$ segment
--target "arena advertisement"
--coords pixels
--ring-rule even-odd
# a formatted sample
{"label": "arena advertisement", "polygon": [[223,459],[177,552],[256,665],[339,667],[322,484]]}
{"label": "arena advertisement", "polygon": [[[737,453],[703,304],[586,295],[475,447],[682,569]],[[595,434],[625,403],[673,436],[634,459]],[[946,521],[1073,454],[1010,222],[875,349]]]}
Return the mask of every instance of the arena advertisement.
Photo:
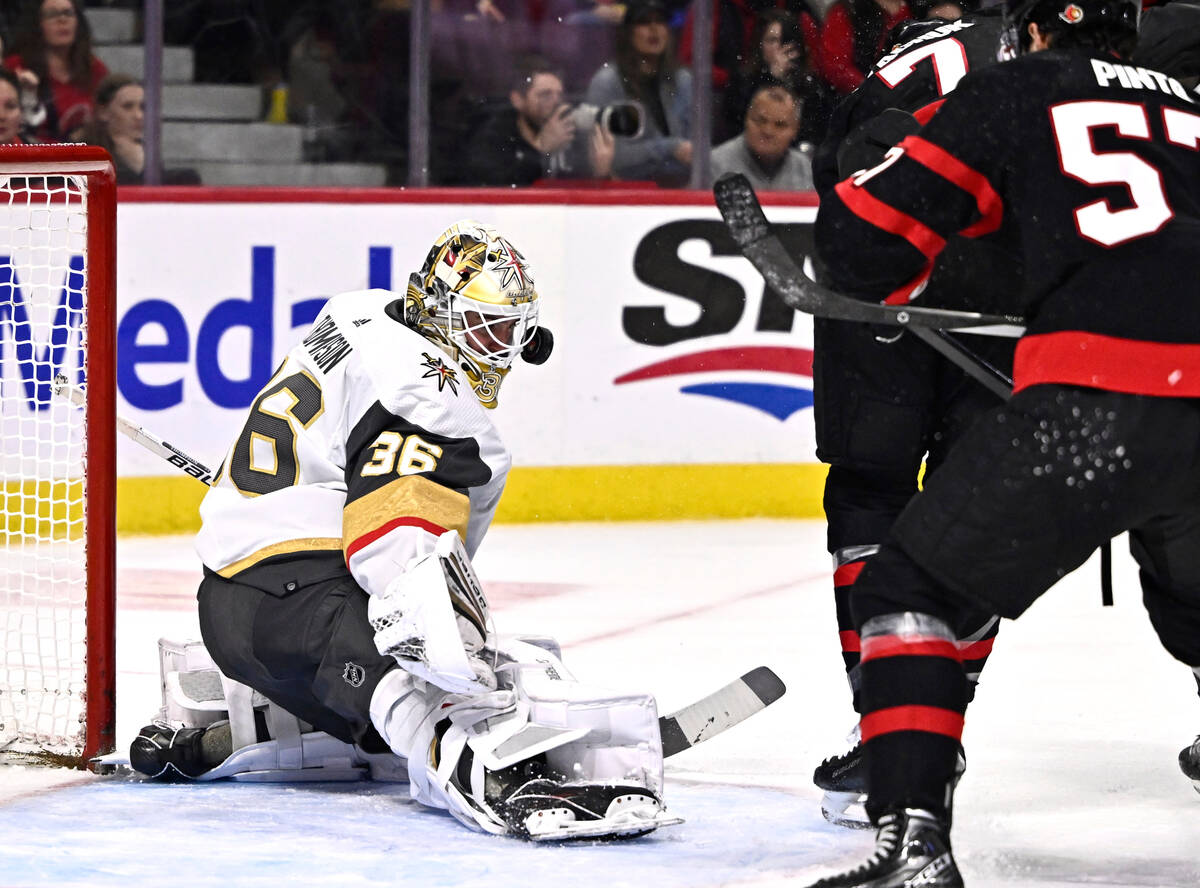
{"label": "arena advertisement", "polygon": [[[118,211],[117,412],[215,469],[254,398],[290,346],[303,335],[329,295],[368,287],[401,290],[437,235],[453,220],[472,217],[493,224],[515,243],[532,265],[543,302],[541,321],[556,334],[556,352],[543,367],[519,363],[506,380],[495,417],[517,467],[506,501],[517,502],[522,483],[538,480],[527,492],[530,505],[506,516],[652,517],[671,514],[705,514],[719,498],[739,499],[739,514],[763,514],[761,494],[782,476],[767,467],[814,468],[811,320],[788,309],[739,254],[706,194],[663,195],[660,203],[592,195],[582,201],[543,191],[519,194],[431,192],[250,192],[186,191],[167,199],[150,190],[123,194]],[[75,366],[70,304],[81,257],[66,257],[57,281],[38,281],[46,306],[25,309],[34,288],[11,281],[0,304],[3,376],[28,402],[4,408],[19,415],[37,411],[46,380]],[[189,515],[202,489],[134,442],[118,441],[118,474],[134,498],[164,503],[177,488]],[[794,250],[804,254],[811,247],[812,196],[790,195],[770,206],[770,216]],[[566,484],[587,486],[594,507],[555,512],[551,502]],[[708,505],[672,505],[673,489],[690,485]],[[641,490],[645,505],[631,509],[630,487]],[[36,367],[20,355],[40,354]],[[791,512],[787,503],[765,513]]]}
{"label": "arena advertisement", "polygon": [[[519,466],[561,466],[812,461],[811,324],[764,290],[763,280],[738,253],[712,206],[580,206],[511,204],[157,203],[122,203],[119,210],[118,409],[130,418],[164,434],[202,460],[219,461],[245,409],[328,296],[343,290],[376,287],[401,289],[442,227],[460,217],[480,218],[504,231],[531,262],[543,301],[542,321],[556,333],[556,352],[543,368],[518,364],[504,385],[496,418]],[[807,246],[811,207],[775,207],[771,214],[799,249]],[[121,475],[162,475],[158,458],[123,445],[120,460]]]}

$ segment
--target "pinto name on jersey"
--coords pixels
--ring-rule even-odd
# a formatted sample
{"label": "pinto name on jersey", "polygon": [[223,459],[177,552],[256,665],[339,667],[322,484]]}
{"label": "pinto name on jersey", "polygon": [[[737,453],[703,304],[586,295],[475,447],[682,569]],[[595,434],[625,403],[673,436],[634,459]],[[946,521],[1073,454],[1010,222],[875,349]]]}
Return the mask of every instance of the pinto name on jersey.
{"label": "pinto name on jersey", "polygon": [[1092,58],[1091,63],[1098,84],[1103,87],[1117,86],[1129,89],[1146,89],[1158,92],[1169,93],[1194,104],[1195,100],[1179,81],[1160,72],[1150,69],[1101,60]]}

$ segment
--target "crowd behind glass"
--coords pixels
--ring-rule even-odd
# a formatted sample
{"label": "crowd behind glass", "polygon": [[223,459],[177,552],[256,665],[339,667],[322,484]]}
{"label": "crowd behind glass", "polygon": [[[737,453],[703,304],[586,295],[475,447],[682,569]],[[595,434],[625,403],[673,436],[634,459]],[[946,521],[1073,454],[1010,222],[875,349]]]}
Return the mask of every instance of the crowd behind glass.
{"label": "crowd behind glass", "polygon": [[[957,18],[967,3],[911,0],[711,0],[711,64],[707,128],[695,128],[695,0],[432,0],[418,54],[428,65],[427,184],[447,186],[687,186],[697,153],[694,132],[711,133],[705,148],[713,173],[742,170],[761,188],[810,189],[808,154],[820,139],[837,98],[853,90],[888,44],[895,26],[912,17]],[[174,0],[164,4],[162,37],[167,45],[192,47],[196,83],[257,85],[262,91],[262,121],[303,126],[305,161],[383,164],[390,185],[411,183],[409,133],[414,11],[412,0]],[[4,67],[0,74],[0,142],[86,141],[106,146],[117,160],[121,183],[139,183],[143,176],[144,91],[135,75],[109,69],[96,57],[88,14],[92,9],[125,8],[141,19],[142,0],[0,0],[0,29]],[[189,169],[167,169],[166,183],[199,182]]]}

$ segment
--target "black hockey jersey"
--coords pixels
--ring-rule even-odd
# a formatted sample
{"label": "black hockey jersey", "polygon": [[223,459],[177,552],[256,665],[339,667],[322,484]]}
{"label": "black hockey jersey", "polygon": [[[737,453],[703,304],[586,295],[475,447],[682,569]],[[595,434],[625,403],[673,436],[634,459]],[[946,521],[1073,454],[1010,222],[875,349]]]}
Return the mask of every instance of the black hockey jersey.
{"label": "black hockey jersey", "polygon": [[864,297],[904,303],[917,288],[952,234],[974,237],[995,232],[1023,256],[1025,286],[1004,307],[1029,319],[1027,334],[1017,346],[1014,370],[1016,389],[1039,383],[1057,383],[1163,396],[1200,397],[1200,109],[1178,82],[1160,73],[1077,50],[1039,52],[967,75],[919,134],[906,138],[879,166],[841,182],[823,201],[816,225],[816,245],[836,287]]}
{"label": "black hockey jersey", "polygon": [[925,27],[920,33],[889,50],[880,60],[865,81],[837,106],[824,140],[815,153],[813,167],[815,186],[822,196],[842,178],[838,173],[837,153],[845,137],[860,125],[890,107],[916,114],[931,106],[953,90],[966,73],[996,63],[1003,18],[998,9],[990,9],[955,21],[914,23],[909,27]]}

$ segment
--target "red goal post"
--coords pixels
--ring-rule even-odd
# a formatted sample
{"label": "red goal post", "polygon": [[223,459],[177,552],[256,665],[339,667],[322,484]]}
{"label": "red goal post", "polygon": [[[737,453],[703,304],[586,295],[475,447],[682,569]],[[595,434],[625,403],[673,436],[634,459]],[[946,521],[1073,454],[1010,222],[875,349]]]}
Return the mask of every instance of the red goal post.
{"label": "red goal post", "polygon": [[[115,310],[116,194],[114,165],[106,150],[75,144],[0,145],[0,559],[0,760],[38,761],[84,767],[91,757],[113,751],[115,736]],[[87,390],[82,408],[52,394],[53,378],[60,371]]]}

